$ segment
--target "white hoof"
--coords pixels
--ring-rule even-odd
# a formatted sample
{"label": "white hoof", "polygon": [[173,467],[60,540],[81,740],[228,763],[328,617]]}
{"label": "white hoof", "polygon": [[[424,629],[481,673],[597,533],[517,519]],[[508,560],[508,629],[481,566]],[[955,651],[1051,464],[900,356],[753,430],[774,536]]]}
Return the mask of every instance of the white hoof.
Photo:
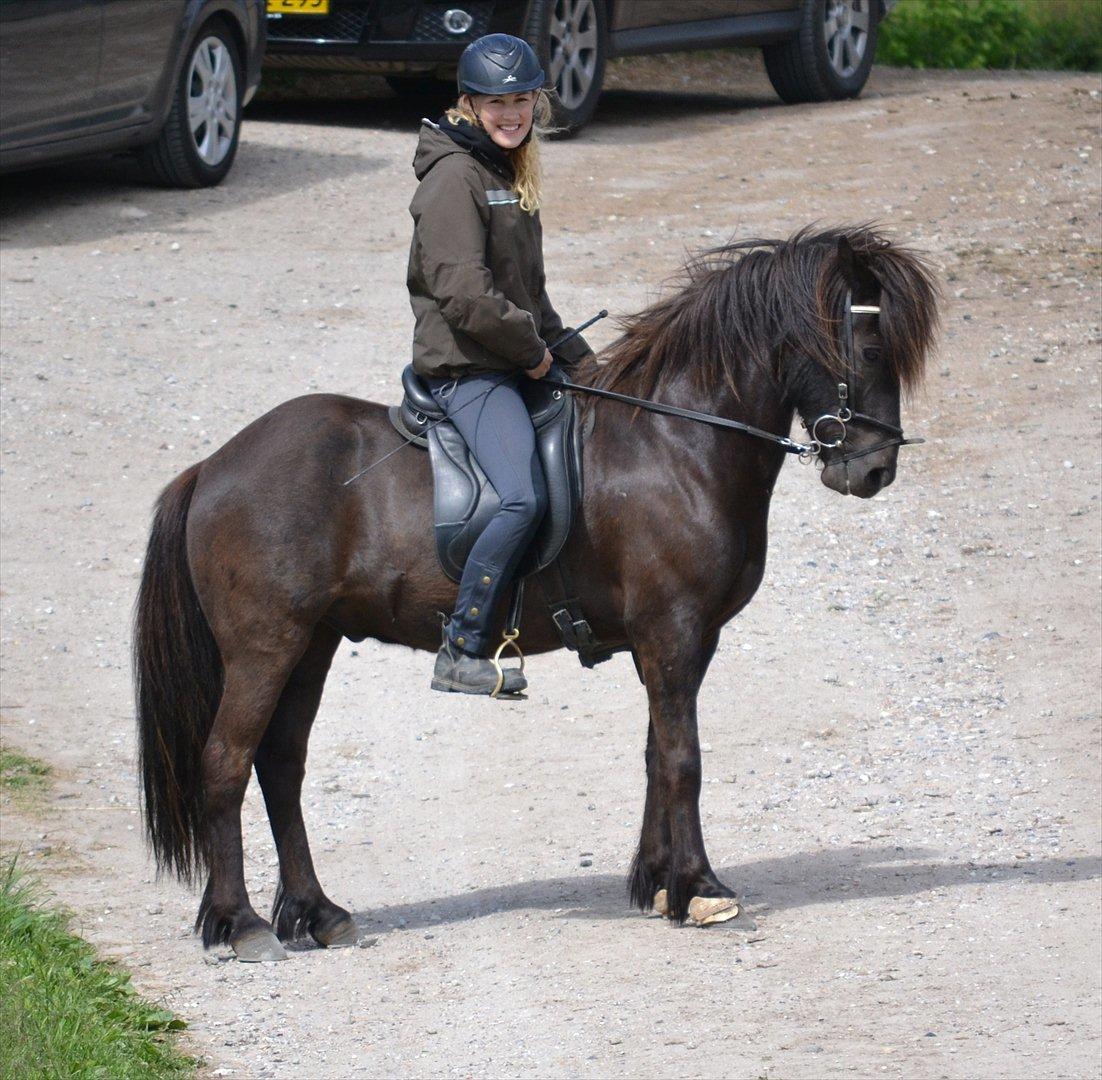
{"label": "white hoof", "polygon": [[723,923],[738,918],[741,912],[741,907],[736,899],[720,897],[716,898],[694,897],[690,902],[688,908],[689,919],[696,925],[701,927]]}
{"label": "white hoof", "polygon": [[[712,898],[698,896],[691,900],[688,907],[688,919],[693,925],[701,927],[720,924],[739,918],[743,911],[737,899],[724,897]],[[666,889],[661,889],[655,894],[652,905],[654,914],[663,917],[669,917],[668,895]]]}

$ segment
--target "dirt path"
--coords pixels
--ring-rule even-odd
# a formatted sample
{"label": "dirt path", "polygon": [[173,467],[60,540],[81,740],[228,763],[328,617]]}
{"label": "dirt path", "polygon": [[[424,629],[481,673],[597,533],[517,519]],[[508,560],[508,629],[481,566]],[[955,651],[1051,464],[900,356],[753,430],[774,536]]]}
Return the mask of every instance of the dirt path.
{"label": "dirt path", "polygon": [[[305,800],[319,871],[333,898],[355,909],[372,947],[334,953],[300,951],[285,965],[248,967],[202,952],[189,932],[198,898],[153,876],[140,840],[127,657],[130,613],[152,502],[164,482],[278,401],[317,388],[391,401],[411,329],[403,283],[416,112],[391,102],[269,104],[255,111],[228,185],[189,195],[145,189],[89,168],[10,178],[3,188],[3,734],[13,745],[55,763],[62,778],[41,817],[4,812],[3,835],[80,915],[85,933],[184,1017],[216,1076],[1090,1077],[1100,1074],[1099,575],[1099,80],[1089,76],[878,72],[858,103],[783,109],[756,68],[703,65],[713,93],[689,95],[668,63],[643,67],[658,90],[612,92],[585,138],[548,148],[547,257],[555,301],[570,318],[639,308],[690,249],[729,236],[784,234],[809,221],[881,220],[936,257],[948,291],[942,352],[907,424],[930,441],[903,454],[897,484],[867,504],[837,497],[797,464],[784,469],[774,504],[770,568],[757,600],[726,632],[702,696],[705,830],[714,864],[745,894],[760,924],[757,933],[678,930],[627,911],[622,887],[641,818],[645,699],[627,657],[586,673],[566,653],[534,660],[531,700],[503,705],[440,698],[427,690],[428,657],[368,643],[340,648],[314,739]],[[246,809],[247,871],[259,905],[271,903],[275,858],[255,791]]]}

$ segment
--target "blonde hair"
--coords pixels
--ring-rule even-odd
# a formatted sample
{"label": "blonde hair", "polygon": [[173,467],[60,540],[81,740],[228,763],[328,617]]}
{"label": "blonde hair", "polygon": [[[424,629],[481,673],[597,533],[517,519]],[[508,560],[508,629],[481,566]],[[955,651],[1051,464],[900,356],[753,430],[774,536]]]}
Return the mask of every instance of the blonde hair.
{"label": "blonde hair", "polygon": [[[552,126],[552,106],[547,90],[537,90],[533,113],[533,128],[530,138],[521,146],[506,152],[514,171],[512,189],[518,196],[521,209],[532,215],[540,208],[542,179],[539,142],[539,136],[555,130]],[[481,128],[482,124],[477,115],[467,103],[470,96],[465,94],[446,113],[447,118],[452,124],[468,123]]]}

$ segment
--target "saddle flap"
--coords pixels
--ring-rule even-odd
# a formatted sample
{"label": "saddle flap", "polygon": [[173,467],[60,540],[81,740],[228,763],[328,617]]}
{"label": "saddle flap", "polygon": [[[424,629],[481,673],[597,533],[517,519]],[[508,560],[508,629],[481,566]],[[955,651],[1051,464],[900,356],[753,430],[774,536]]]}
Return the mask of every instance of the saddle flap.
{"label": "saddle flap", "polygon": [[[409,364],[401,373],[404,396],[401,404],[387,410],[394,428],[418,445],[428,446],[434,482],[434,528],[437,552],[443,570],[453,580],[458,581],[475,541],[499,509],[500,500],[460,434],[434,400],[420,377]],[[569,395],[550,378],[543,380],[522,379],[519,385],[536,432],[536,445],[548,490],[550,506],[519,569],[523,577],[544,568],[556,558],[569,534],[582,493],[581,438],[575,419],[575,403]]]}
{"label": "saddle flap", "polygon": [[521,386],[521,391],[534,427],[538,431],[559,418],[568,404],[566,393],[549,378],[538,380],[525,379]]}

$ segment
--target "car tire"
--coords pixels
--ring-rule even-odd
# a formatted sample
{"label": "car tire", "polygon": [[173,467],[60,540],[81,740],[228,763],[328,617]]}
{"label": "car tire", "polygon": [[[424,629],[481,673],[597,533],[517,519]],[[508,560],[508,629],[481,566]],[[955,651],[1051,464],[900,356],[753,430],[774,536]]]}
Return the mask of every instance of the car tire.
{"label": "car tire", "polygon": [[877,38],[879,0],[802,0],[801,26],[797,36],[785,42],[763,47],[766,71],[774,88],[783,101],[790,104],[839,100],[858,96],[866,83],[872,66]]}
{"label": "car tire", "polygon": [[591,118],[601,93],[608,51],[608,15],[605,0],[532,0],[524,35],[536,52],[552,89],[554,135],[567,136],[577,133]]}
{"label": "car tire", "polygon": [[168,117],[156,141],[141,151],[139,157],[147,176],[156,183],[171,187],[194,188],[216,185],[224,179],[233,164],[240,135],[244,83],[238,50],[229,31],[218,21],[205,25],[198,33],[181,68]]}

